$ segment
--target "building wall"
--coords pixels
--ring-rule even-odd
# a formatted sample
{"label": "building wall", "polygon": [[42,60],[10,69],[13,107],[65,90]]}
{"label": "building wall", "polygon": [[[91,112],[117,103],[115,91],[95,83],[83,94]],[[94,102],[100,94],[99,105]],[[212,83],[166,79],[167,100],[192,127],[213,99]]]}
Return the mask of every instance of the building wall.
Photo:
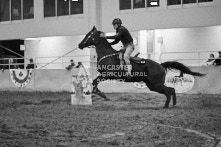
{"label": "building wall", "polygon": [[[24,41],[26,48],[25,53],[25,57],[27,58],[31,58],[35,59],[36,63],[39,63],[38,68],[57,69],[63,69],[69,65],[70,65],[70,59],[73,59],[76,63],[77,65],[77,62],[82,62],[84,65],[89,66],[90,64],[90,49],[86,48],[83,50],[77,48],[79,43],[83,38],[85,36],[81,35],[76,35],[78,36],[67,36],[43,37],[35,39],[28,39]],[[28,63],[28,60],[26,60],[26,63]]]}
{"label": "building wall", "polygon": [[91,20],[94,16],[95,14],[95,0],[84,0],[84,14],[68,16],[61,17],[45,18],[44,19],[43,10],[43,0],[34,0],[34,19],[30,20],[18,21],[14,21],[6,23],[1,23],[0,26],[0,30],[1,34],[0,36],[0,40],[21,39],[38,37],[59,36],[66,36],[84,34],[86,33],[94,22]]}
{"label": "building wall", "polygon": [[185,28],[203,26],[215,26],[221,24],[221,0],[214,0],[213,4],[206,6],[198,6],[178,8],[168,8],[167,5],[166,0],[160,0],[160,8],[148,9],[137,9],[129,11],[119,11],[119,0],[84,0],[84,14],[80,15],[72,16],[57,17],[51,18],[43,18],[43,0],[34,0],[34,19],[30,20],[11,22],[3,24],[0,24],[0,31],[1,33],[0,40],[19,39],[23,39],[29,37],[37,37],[60,36],[64,36],[84,34],[90,30],[93,25],[95,25],[100,29],[105,32],[112,32],[113,30],[111,23],[113,18],[118,17],[122,19],[124,24],[132,31],[145,30],[163,29],[174,28]]}
{"label": "building wall", "polygon": [[[199,65],[203,62],[209,58],[209,54],[213,53],[216,57],[218,57],[218,53],[221,49],[221,41],[220,43],[219,39],[221,36],[221,26],[215,26],[211,27],[205,27],[189,28],[169,29],[155,30],[155,32],[158,32],[156,36],[155,40],[160,37],[162,38],[162,44],[155,42],[155,52],[160,53],[162,54],[160,59],[168,59],[172,60],[183,59],[194,59],[188,61],[193,63]],[[188,52],[186,53],[178,54],[180,52]],[[200,59],[200,61],[194,60],[195,59]],[[172,52],[179,52],[177,53],[170,53]],[[192,63],[188,63],[189,65]]]}
{"label": "building wall", "polygon": [[130,31],[131,30],[152,30],[157,29],[180,28],[184,28],[204,26],[215,26],[221,24],[221,16],[220,18],[221,10],[221,0],[214,0],[213,4],[205,6],[193,6],[189,7],[186,5],[181,8],[168,8],[167,4],[167,0],[160,0],[160,8],[148,9],[139,9],[141,10],[136,9],[129,11],[127,10],[119,11],[119,0],[102,0],[102,31],[108,32],[113,30],[111,23],[112,19],[118,17],[122,19],[124,25],[128,27]]}
{"label": "building wall", "polygon": [[221,36],[221,26],[216,26],[212,27],[204,27],[192,28],[172,29],[167,29],[161,30],[161,35],[163,39],[163,51],[165,52],[176,51],[178,52],[185,51],[189,52],[194,51],[215,50],[221,50],[221,44],[219,40],[219,39]]}

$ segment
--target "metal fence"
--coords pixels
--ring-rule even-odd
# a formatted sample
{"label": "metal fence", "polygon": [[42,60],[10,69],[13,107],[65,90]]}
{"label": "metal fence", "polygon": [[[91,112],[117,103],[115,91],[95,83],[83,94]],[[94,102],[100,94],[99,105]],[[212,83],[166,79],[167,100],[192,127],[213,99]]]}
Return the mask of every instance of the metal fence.
{"label": "metal fence", "polygon": [[[177,61],[182,63],[188,66],[201,66],[203,62],[207,60],[208,59],[210,54],[218,54],[218,51],[195,51],[191,52],[169,52],[155,53],[149,52],[144,54],[140,54],[138,57],[150,59],[160,63],[167,61]],[[77,62],[81,62],[87,67],[88,67],[96,68],[97,62],[97,57],[94,55],[79,55],[77,56],[63,56],[43,57],[37,57],[33,59],[35,64],[37,65],[37,69],[63,69],[69,65],[70,65],[70,60],[73,59],[77,65]],[[25,69],[28,63],[30,58],[0,58],[0,69],[11,69],[18,68]]]}
{"label": "metal fence", "polygon": [[218,52],[220,51],[215,50],[213,51],[200,51],[184,52],[163,52],[161,53],[159,58],[160,60],[160,62],[164,62],[169,60],[172,61],[170,60],[175,61],[177,61],[189,66],[202,66],[202,62],[203,63],[210,58],[209,56],[210,54],[214,54],[216,59],[217,56],[218,58]]}
{"label": "metal fence", "polygon": [[[70,61],[71,59],[74,60],[76,65],[80,62],[87,67],[90,67],[96,64],[96,56],[86,55],[82,55],[80,56],[67,56],[61,57],[57,56],[49,57],[39,57],[33,58],[34,64],[37,65],[37,69],[63,69],[69,65],[70,65]],[[15,68],[25,69],[28,64],[31,63],[28,61],[32,58],[0,58],[0,69],[5,69],[3,70],[10,69],[17,69]]]}

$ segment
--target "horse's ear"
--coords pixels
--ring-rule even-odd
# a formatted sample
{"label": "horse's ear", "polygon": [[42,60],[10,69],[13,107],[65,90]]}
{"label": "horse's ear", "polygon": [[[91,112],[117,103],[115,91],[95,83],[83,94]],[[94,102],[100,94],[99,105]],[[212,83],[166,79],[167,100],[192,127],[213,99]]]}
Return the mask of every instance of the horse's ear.
{"label": "horse's ear", "polygon": [[97,30],[95,26],[93,26],[92,31]]}

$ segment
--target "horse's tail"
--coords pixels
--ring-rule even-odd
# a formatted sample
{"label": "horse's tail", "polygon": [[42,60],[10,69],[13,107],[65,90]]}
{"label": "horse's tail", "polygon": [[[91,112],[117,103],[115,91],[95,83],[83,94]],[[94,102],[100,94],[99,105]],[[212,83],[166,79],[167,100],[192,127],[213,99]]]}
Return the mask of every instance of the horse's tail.
{"label": "horse's tail", "polygon": [[181,63],[174,61],[168,61],[170,62],[165,62],[160,64],[166,69],[175,69],[179,70],[183,73],[185,74],[189,74],[195,76],[202,76],[206,75],[198,72],[194,72],[192,71],[186,66]]}

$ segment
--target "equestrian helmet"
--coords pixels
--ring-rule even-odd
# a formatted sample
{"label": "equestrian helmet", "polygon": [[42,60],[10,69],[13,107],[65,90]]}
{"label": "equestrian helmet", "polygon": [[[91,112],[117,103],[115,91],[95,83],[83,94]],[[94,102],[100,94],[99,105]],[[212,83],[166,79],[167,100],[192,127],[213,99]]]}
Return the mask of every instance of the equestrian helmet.
{"label": "equestrian helmet", "polygon": [[113,25],[117,24],[121,25],[122,23],[121,19],[117,18],[115,18],[112,22]]}

